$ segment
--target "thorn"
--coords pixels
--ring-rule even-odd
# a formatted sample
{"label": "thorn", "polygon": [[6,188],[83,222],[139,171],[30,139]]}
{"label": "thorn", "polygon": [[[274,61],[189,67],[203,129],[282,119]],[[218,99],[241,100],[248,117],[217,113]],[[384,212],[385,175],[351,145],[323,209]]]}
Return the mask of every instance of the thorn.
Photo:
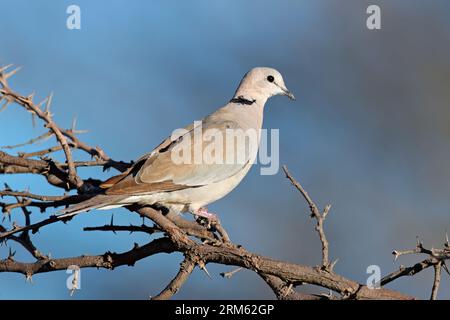
{"label": "thorn", "polygon": [[35,114],[33,113],[31,113],[32,127],[35,128],[36,127],[36,123]]}
{"label": "thorn", "polygon": [[399,252],[395,250],[391,253],[394,255],[394,261],[396,261],[399,256]]}
{"label": "thorn", "polygon": [[448,233],[446,229],[445,236],[445,242],[444,246],[447,247],[449,247],[450,246],[449,242]]}
{"label": "thorn", "polygon": [[200,261],[197,263],[200,268],[205,272],[210,279],[212,279],[211,275],[210,274],[206,268],[206,266],[204,262],[202,261]]}
{"label": "thorn", "polygon": [[236,273],[243,269],[243,267],[240,267],[236,269],[229,272],[224,272],[220,273],[221,276],[225,278],[229,279]]}
{"label": "thorn", "polygon": [[16,251],[12,251],[11,247],[9,247],[9,251],[8,258],[9,260],[13,260],[14,255],[16,254]]}
{"label": "thorn", "polygon": [[17,67],[17,68],[8,73],[3,75],[3,78],[6,79],[10,78],[12,76],[18,72],[22,67]]}
{"label": "thorn", "polygon": [[0,73],[2,73],[14,65],[12,64],[7,65],[2,67],[0,67]]}
{"label": "thorn", "polygon": [[5,98],[5,102],[1,108],[0,107],[0,112],[4,111],[10,103],[10,102],[9,100]]}
{"label": "thorn", "polygon": [[111,226],[115,225],[113,224],[114,220],[114,216],[112,213],[110,221],[110,226]]}
{"label": "thorn", "polygon": [[73,130],[72,132],[75,134],[82,134],[87,133],[90,131],[88,130]]}
{"label": "thorn", "polygon": [[75,116],[72,122],[71,130],[74,131],[76,131],[77,117]]}
{"label": "thorn", "polygon": [[293,284],[291,282],[286,289],[286,290],[283,295],[285,297],[286,297],[291,293],[293,288]]}
{"label": "thorn", "polygon": [[422,242],[420,240],[419,236],[416,236],[417,248],[422,248],[423,246]]}
{"label": "thorn", "polygon": [[327,205],[326,205],[324,209],[322,214],[322,218],[325,219],[327,216],[331,208],[331,205],[329,204]]}
{"label": "thorn", "polygon": [[329,270],[332,271],[333,271],[333,270],[335,266],[339,260],[339,258],[335,259],[330,265],[329,263]]}
{"label": "thorn", "polygon": [[[6,101],[0,109],[0,112],[3,112],[8,107],[9,103],[7,100]],[[1,100],[0,98],[0,102],[1,104]]]}
{"label": "thorn", "polygon": [[450,274],[450,272],[447,266],[445,261],[443,259],[442,264],[442,268],[446,271],[449,276]]}
{"label": "thorn", "polygon": [[35,92],[33,91],[29,96],[28,94],[27,98],[31,103],[34,97],[35,93]]}
{"label": "thorn", "polygon": [[40,102],[36,104],[37,109],[38,108],[41,108],[45,103],[46,105],[49,97],[47,97],[45,98]]}
{"label": "thorn", "polygon": [[53,92],[52,91],[48,97],[47,97],[46,101],[45,112],[48,113],[49,113],[50,108],[53,96]]}

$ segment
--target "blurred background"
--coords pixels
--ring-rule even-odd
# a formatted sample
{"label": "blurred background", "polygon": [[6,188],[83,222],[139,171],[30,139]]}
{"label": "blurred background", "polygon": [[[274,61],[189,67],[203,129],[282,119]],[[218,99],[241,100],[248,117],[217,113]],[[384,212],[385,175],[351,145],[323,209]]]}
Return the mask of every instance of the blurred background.
{"label": "blurred background", "polygon": [[[266,107],[264,127],[280,129],[280,164],[286,164],[319,205],[333,204],[326,223],[331,259],[339,258],[335,271],[365,284],[368,265],[379,265],[383,275],[420,260],[420,256],[402,257],[394,263],[391,250],[414,248],[417,235],[429,248],[442,246],[446,230],[450,225],[450,39],[449,2],[444,0],[350,1],[315,0],[243,1],[10,1],[0,0],[1,17],[0,65],[12,63],[24,67],[10,82],[13,88],[24,95],[36,90],[36,101],[53,92],[53,116],[61,126],[70,127],[73,117],[78,119],[78,128],[90,130],[80,138],[91,144],[102,146],[113,159],[129,161],[149,151],[174,130],[199,119],[228,102],[244,73],[254,66],[274,66],[283,74],[287,85],[297,98],[294,103],[282,97],[272,98]],[[280,172],[272,176],[261,176],[257,164],[235,191],[208,208],[219,214],[233,241],[261,254],[297,263],[315,265],[320,263],[320,245],[304,201]],[[113,271],[84,269],[81,274],[81,289],[71,298],[65,286],[67,275],[64,271],[33,276],[33,284],[26,283],[23,275],[0,273],[0,299],[145,299],[158,293],[176,273],[182,256],[174,254],[153,256],[137,263],[135,267],[120,267]],[[116,224],[141,223],[137,215],[119,209],[80,216],[67,224],[52,225],[33,237],[40,250],[55,257],[129,250],[134,242],[145,243],[150,236],[81,231],[83,227],[109,223],[112,213]],[[174,299],[230,298],[271,299],[275,297],[266,284],[252,272],[242,271],[225,280],[218,273],[233,270],[227,266],[207,265],[213,280],[197,269]],[[29,114],[17,106],[10,106],[0,117],[0,146],[21,143],[44,132],[41,122],[33,129]],[[401,278],[388,287],[423,298],[429,298],[433,275],[431,268],[412,278]],[[48,187],[42,177],[0,176],[14,189],[26,189],[39,194],[61,194],[61,190]],[[366,8],[370,3],[381,6],[381,30],[371,31],[366,28]],[[81,30],[67,30],[66,7],[75,3],[81,7]],[[0,258],[6,258],[9,247],[17,251],[16,260],[32,261],[31,257],[13,242],[0,247]],[[102,173],[100,169],[80,169],[82,177],[106,178],[117,172]],[[444,274],[438,298],[450,299],[449,277]],[[35,212],[32,218],[37,221],[48,215]],[[12,220],[21,221],[21,212],[13,212]],[[324,292],[308,286],[307,291]],[[84,155],[77,153],[77,159],[86,159]],[[40,149],[41,145],[24,150]]]}

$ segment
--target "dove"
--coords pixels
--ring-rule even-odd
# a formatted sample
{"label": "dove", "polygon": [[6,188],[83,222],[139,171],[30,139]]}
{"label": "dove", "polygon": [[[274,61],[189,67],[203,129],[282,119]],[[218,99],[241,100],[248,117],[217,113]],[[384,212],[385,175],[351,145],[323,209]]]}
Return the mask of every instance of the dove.
{"label": "dove", "polygon": [[[92,209],[105,210],[134,204],[161,207],[178,213],[189,212],[197,216],[213,219],[216,215],[207,211],[206,206],[224,197],[239,184],[249,171],[257,156],[263,119],[264,106],[269,98],[278,95],[284,95],[295,101],[294,95],[287,89],[282,76],[276,69],[265,67],[256,67],[247,72],[241,81],[233,97],[227,104],[205,118],[201,121],[197,121],[181,130],[177,130],[153,150],[139,158],[128,170],[105,181],[100,186],[101,191],[91,198],[60,211],[59,218],[66,218]],[[245,139],[244,143],[218,148],[198,161],[195,154],[200,149],[200,155],[207,154],[206,148],[212,148],[202,136],[211,131],[214,137],[226,135],[230,132],[254,132],[254,139]],[[185,157],[183,161],[176,157],[183,152],[190,157]],[[216,140],[220,141],[230,143],[228,139]],[[229,161],[229,156],[234,161]]]}

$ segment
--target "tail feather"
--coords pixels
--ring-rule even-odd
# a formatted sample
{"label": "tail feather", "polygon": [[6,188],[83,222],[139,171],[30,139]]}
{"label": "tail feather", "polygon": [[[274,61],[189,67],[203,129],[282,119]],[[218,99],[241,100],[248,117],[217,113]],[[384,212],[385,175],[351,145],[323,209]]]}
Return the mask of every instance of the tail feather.
{"label": "tail feather", "polygon": [[58,213],[61,213],[57,217],[61,219],[76,215],[76,214],[88,211],[93,209],[97,209],[108,206],[114,205],[125,198],[124,196],[110,195],[99,194],[89,199],[59,211]]}

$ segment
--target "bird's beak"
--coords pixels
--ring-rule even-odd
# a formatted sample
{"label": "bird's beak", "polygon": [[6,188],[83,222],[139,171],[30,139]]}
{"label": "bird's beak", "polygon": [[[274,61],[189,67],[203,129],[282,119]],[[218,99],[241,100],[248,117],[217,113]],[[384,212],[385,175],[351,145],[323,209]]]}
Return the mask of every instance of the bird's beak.
{"label": "bird's beak", "polygon": [[287,88],[283,87],[280,87],[283,92],[283,94],[292,100],[296,100],[296,99],[292,92],[290,92]]}
{"label": "bird's beak", "polygon": [[288,90],[284,85],[281,85],[275,84],[282,90],[283,94],[284,95],[291,99],[292,100],[296,100],[296,99],[293,93]]}
{"label": "bird's beak", "polygon": [[296,99],[293,93],[286,89],[287,90],[283,90],[285,95],[292,100],[296,100]]}

